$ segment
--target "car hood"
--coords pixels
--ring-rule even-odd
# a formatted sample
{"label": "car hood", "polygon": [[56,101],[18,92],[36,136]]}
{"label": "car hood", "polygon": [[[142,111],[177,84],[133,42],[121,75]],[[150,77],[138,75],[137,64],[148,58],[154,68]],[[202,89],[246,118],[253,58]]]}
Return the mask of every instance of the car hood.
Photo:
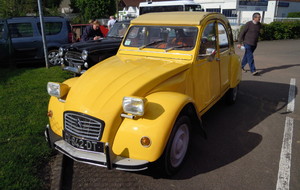
{"label": "car hood", "polygon": [[153,58],[138,58],[135,56],[128,56],[116,55],[96,65],[79,77],[76,83],[72,86],[66,99],[65,107],[65,111],[74,111],[87,114],[99,118],[105,122],[105,131],[101,140],[107,141],[115,135],[109,133],[115,133],[122,120],[120,116],[122,112],[122,101],[124,96],[132,96],[145,97],[157,86],[171,77],[188,69],[190,65],[186,60],[186,62],[175,60],[165,60]]}
{"label": "car hood", "polygon": [[105,49],[119,47],[122,40],[122,38],[116,37],[109,37],[99,40],[93,40],[81,42],[74,43],[70,45],[67,49],[73,51],[80,51],[86,50],[90,53],[103,49]]}

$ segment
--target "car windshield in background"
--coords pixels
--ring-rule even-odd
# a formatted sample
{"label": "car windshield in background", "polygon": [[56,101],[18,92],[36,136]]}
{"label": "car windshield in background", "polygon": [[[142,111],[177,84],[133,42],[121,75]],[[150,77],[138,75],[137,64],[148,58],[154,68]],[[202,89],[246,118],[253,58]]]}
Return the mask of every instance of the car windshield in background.
{"label": "car windshield in background", "polygon": [[173,49],[188,51],[194,48],[197,36],[198,29],[195,27],[185,27],[163,26],[132,26],[129,31],[124,42],[124,46],[131,47],[137,47],[140,49],[146,48],[150,48],[165,49],[166,51],[175,50]]}
{"label": "car windshield in background", "polygon": [[116,23],[115,23],[111,30],[109,32],[107,36],[110,37],[124,37],[125,34],[129,26],[129,23],[124,23],[118,22]]}

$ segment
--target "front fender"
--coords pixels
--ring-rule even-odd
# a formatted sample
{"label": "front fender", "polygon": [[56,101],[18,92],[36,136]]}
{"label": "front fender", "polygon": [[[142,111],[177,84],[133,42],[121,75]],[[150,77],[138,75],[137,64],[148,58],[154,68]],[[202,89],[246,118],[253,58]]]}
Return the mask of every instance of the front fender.
{"label": "front fender", "polygon": [[[114,154],[130,158],[143,160],[147,160],[151,162],[155,161],[161,156],[168,141],[169,136],[171,132],[175,122],[178,116],[185,105],[193,101],[190,97],[183,94],[172,92],[158,92],[150,95],[146,97],[148,101],[145,110],[145,116],[135,119],[131,119],[125,118],[119,128],[114,140],[112,148]],[[151,145],[148,147],[143,147],[140,142],[141,138],[145,136],[149,137],[151,140]]]}
{"label": "front fender", "polygon": [[[65,103],[62,102],[58,100],[58,98],[51,96],[49,101],[48,110],[52,112],[52,117],[49,117],[50,126],[53,132],[60,136],[62,136],[63,124],[63,116]],[[63,82],[63,83],[68,85],[71,88],[76,81],[77,81],[78,77],[74,77]]]}

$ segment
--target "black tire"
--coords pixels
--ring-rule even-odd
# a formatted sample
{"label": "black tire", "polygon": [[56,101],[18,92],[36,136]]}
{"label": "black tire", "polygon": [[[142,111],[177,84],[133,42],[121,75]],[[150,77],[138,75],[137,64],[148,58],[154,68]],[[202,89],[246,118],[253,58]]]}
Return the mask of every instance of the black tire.
{"label": "black tire", "polygon": [[53,50],[49,50],[48,53],[47,57],[50,65],[53,66],[61,65],[61,61],[59,57],[58,59],[58,50],[56,49],[51,49]]}
{"label": "black tire", "polygon": [[190,140],[191,132],[190,134],[191,129],[191,125],[190,120],[188,116],[183,115],[178,118],[174,126],[170,136],[161,161],[163,172],[168,176],[170,176],[178,172],[184,161],[189,148]]}
{"label": "black tire", "polygon": [[234,87],[236,88],[230,88],[226,94],[226,103],[230,105],[234,104],[236,101],[238,93],[239,86]]}

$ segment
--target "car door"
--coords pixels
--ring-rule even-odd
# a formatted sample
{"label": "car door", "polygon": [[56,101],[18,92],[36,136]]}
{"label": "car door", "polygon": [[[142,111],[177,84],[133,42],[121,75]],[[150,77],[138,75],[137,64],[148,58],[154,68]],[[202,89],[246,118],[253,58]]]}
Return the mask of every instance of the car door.
{"label": "car door", "polygon": [[217,32],[216,34],[217,26],[217,22],[213,20],[214,21],[210,21],[203,25],[200,35],[201,36],[201,40],[199,51],[196,62],[193,66],[194,90],[194,97],[199,111],[203,110],[215,100],[219,97],[220,93],[220,60],[217,45]]}
{"label": "car door", "polygon": [[230,39],[228,33],[228,31],[224,24],[220,22],[218,22],[218,45],[220,60],[220,78],[221,92],[222,92],[228,89],[230,84],[229,82],[230,60],[231,54],[230,43]]}
{"label": "car door", "polygon": [[37,36],[36,30],[35,30],[32,22],[27,21],[23,22],[19,21],[20,22],[16,21],[8,24],[9,29],[11,36],[12,44],[15,54],[16,59],[24,61],[26,61],[26,59],[32,59],[36,58],[38,50],[41,46],[39,44],[41,40],[41,36]]}
{"label": "car door", "polygon": [[12,54],[11,41],[9,34],[8,28],[6,20],[0,20],[0,62],[3,62],[4,65],[4,62],[8,61],[8,60]]}

